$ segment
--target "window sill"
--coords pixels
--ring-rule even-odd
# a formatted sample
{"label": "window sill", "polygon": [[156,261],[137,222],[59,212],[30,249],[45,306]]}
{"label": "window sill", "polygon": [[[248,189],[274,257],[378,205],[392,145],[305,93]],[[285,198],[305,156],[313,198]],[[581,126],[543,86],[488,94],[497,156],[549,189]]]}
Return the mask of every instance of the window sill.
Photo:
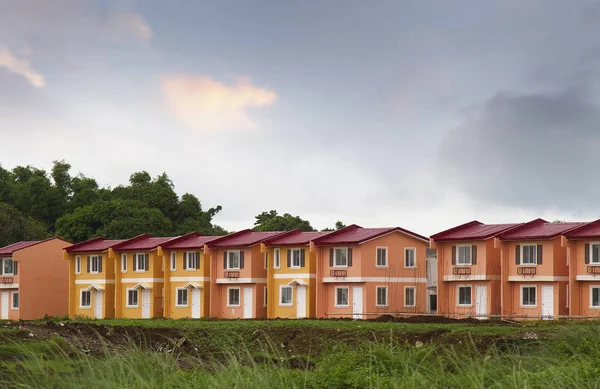
{"label": "window sill", "polygon": [[537,305],[520,305],[520,308],[528,309],[533,308],[537,308]]}
{"label": "window sill", "polygon": [[590,306],[589,309],[598,310],[600,310],[600,306]]}
{"label": "window sill", "polygon": [[289,269],[296,270],[298,270],[302,268],[301,266],[292,266],[290,267],[289,268]]}
{"label": "window sill", "polygon": [[177,305],[176,303],[175,307],[178,308],[188,308],[188,305]]}
{"label": "window sill", "polygon": [[121,270],[122,275],[123,274],[125,274],[129,271],[125,270]]}
{"label": "window sill", "polygon": [[417,269],[417,267],[415,266],[405,266],[405,269]]}
{"label": "window sill", "polygon": [[386,304],[387,305],[376,305],[376,308],[387,308],[390,306]]}
{"label": "window sill", "polygon": [[79,309],[91,309],[91,306],[80,306]]}
{"label": "window sill", "polygon": [[142,273],[148,271],[146,270],[135,270],[136,273]]}
{"label": "window sill", "polygon": [[274,270],[280,270],[280,267],[273,267]]}
{"label": "window sill", "polygon": [[467,307],[471,307],[474,305],[470,304],[457,304],[457,307],[463,307],[463,308]]}
{"label": "window sill", "polygon": [[282,307],[291,307],[294,305],[292,304],[293,303],[285,304],[280,303],[279,306]]}
{"label": "window sill", "polygon": [[417,306],[415,305],[404,305],[405,308],[414,308]]}
{"label": "window sill", "polygon": [[126,308],[139,308],[139,305],[126,305]]}
{"label": "window sill", "polygon": [[238,271],[242,269],[238,267],[239,268],[228,268],[224,270],[226,271]]}
{"label": "window sill", "polygon": [[11,310],[16,311],[20,310],[19,309],[18,307],[14,308],[16,307],[11,307]]}
{"label": "window sill", "polygon": [[100,274],[100,273],[96,271],[97,272],[91,271],[87,274]]}
{"label": "window sill", "polygon": [[458,264],[458,263],[455,265],[452,266],[459,266],[463,267],[472,266],[472,263],[464,264]]}
{"label": "window sill", "polygon": [[334,305],[335,308],[347,308],[350,306],[348,305]]}
{"label": "window sill", "polygon": [[350,266],[346,265],[335,265],[331,268],[344,269],[346,269]]}
{"label": "window sill", "polygon": [[516,266],[527,267],[535,267],[539,265],[536,264],[521,264]]}
{"label": "window sill", "polygon": [[390,267],[386,265],[376,265],[375,267],[378,269],[387,269]]}
{"label": "window sill", "polygon": [[226,307],[237,308],[241,307],[240,306],[239,304],[237,305],[231,305],[227,304]]}

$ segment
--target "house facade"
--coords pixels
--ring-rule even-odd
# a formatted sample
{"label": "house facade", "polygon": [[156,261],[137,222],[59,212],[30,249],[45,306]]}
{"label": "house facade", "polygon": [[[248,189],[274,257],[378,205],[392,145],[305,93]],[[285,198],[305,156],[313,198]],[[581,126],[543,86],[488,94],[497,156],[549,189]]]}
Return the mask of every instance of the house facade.
{"label": "house facade", "polygon": [[72,243],[58,238],[51,238],[43,241],[27,241],[15,243],[0,249],[0,320],[30,320],[42,318],[46,316],[64,316],[68,314],[69,294],[69,264],[62,260],[62,249]]}
{"label": "house facade", "polygon": [[317,254],[317,269],[316,316],[320,318],[330,318],[341,317],[359,319],[388,313],[393,314],[425,313],[427,309],[426,294],[426,250],[429,241],[426,237],[398,227],[390,228],[364,228],[357,225],[351,225],[313,240],[312,244]]}

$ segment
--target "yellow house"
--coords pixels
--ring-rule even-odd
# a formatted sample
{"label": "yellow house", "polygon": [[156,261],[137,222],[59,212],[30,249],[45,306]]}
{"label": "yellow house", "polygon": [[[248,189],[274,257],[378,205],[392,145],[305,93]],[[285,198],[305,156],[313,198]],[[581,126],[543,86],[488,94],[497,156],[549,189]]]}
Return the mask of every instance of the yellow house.
{"label": "yellow house", "polygon": [[209,242],[220,237],[216,236],[203,236],[197,233],[191,233],[167,242],[161,246],[164,258],[168,260],[168,266],[165,266],[164,281],[164,317],[176,319],[183,318],[198,318],[209,317],[210,303],[210,256],[204,253],[204,245]]}
{"label": "yellow house", "polygon": [[113,247],[125,241],[121,240],[107,240],[103,238],[96,238],[66,247],[63,252],[65,259],[70,261],[69,266],[69,302],[68,313],[71,318],[79,316],[101,319],[115,317],[115,264]]}
{"label": "yellow house", "polygon": [[265,255],[265,260],[267,268],[267,296],[266,301],[268,318],[297,318],[316,317],[316,250],[310,250],[311,240],[327,235],[330,232],[307,232],[299,230],[294,230],[266,240],[261,248]]}
{"label": "yellow house", "polygon": [[160,246],[178,237],[153,237],[143,234],[113,247],[117,266],[115,281],[115,318],[158,318],[163,317],[164,285],[164,273],[165,263]]}

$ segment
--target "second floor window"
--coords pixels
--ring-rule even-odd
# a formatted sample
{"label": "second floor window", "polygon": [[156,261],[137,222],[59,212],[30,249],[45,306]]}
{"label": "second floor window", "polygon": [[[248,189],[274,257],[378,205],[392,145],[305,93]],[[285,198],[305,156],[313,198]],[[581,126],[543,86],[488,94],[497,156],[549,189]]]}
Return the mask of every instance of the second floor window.
{"label": "second floor window", "polygon": [[186,252],[185,254],[184,252],[185,258],[185,268],[188,270],[194,270],[199,268],[199,253],[195,252]]}
{"label": "second floor window", "polygon": [[272,266],[276,269],[279,269],[280,267],[280,249],[276,248],[278,249],[274,249],[273,255],[274,257],[274,266]]}
{"label": "second floor window", "polygon": [[2,271],[0,274],[9,275],[13,275],[13,260],[11,259],[5,259],[2,261]]}
{"label": "second floor window", "polygon": [[122,272],[127,272],[127,254],[123,253],[125,254],[122,254],[121,259],[122,268]]}
{"label": "second floor window", "polygon": [[593,264],[600,264],[600,244],[598,243],[594,244],[591,244],[591,255],[590,257],[591,261],[589,261]]}
{"label": "second floor window", "polygon": [[301,267],[301,250],[299,249],[294,249],[292,250],[291,251],[291,268],[297,268]]}
{"label": "second floor window", "polygon": [[457,264],[462,265],[470,265],[471,263],[471,246],[469,245],[465,245],[461,246],[457,246]]}
{"label": "second floor window", "polygon": [[240,252],[238,251],[228,251],[227,254],[227,269],[240,269]]}
{"label": "second floor window", "polygon": [[414,248],[409,248],[405,249],[405,267],[408,268],[412,268],[416,267],[416,260],[415,255],[416,253]]}
{"label": "second floor window", "polygon": [[334,266],[339,267],[343,267],[348,266],[348,252],[347,248],[336,248],[334,252],[335,254],[334,262]]}
{"label": "second floor window", "polygon": [[177,255],[176,252],[171,252],[170,269],[171,270],[176,270],[176,259]]}
{"label": "second floor window", "polygon": [[80,274],[81,272],[81,258],[80,256],[76,256],[75,261],[75,274]]}
{"label": "second floor window", "polygon": [[376,266],[379,267],[386,267],[388,266],[387,261],[387,248],[385,247],[378,247],[376,253]]}
{"label": "second floor window", "polygon": [[88,272],[91,273],[98,273],[102,271],[101,266],[101,257],[99,256],[91,256],[89,257],[88,258]]}
{"label": "second floor window", "polygon": [[148,254],[140,253],[136,253],[138,254],[134,254],[134,270],[140,272],[149,270],[149,256]]}
{"label": "second floor window", "polygon": [[537,245],[523,245],[522,248],[522,264],[525,265],[533,265],[537,264],[536,256],[537,252]]}

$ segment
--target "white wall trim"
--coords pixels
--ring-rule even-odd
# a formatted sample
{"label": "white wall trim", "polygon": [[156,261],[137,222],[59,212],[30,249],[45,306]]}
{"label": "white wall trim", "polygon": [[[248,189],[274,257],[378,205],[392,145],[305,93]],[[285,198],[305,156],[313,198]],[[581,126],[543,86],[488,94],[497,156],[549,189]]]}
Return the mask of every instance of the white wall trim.
{"label": "white wall trim", "polygon": [[12,289],[19,288],[19,284],[0,284],[0,289]]}
{"label": "white wall trim", "polygon": [[160,283],[164,282],[164,278],[122,278],[121,281],[123,283],[152,283],[157,282],[155,283]]}
{"label": "white wall trim", "polygon": [[501,280],[501,276],[497,275],[476,274],[474,275],[460,275],[462,276],[454,275],[450,275],[444,276],[444,281],[476,281],[497,280]]}
{"label": "white wall trim", "polygon": [[217,284],[232,284],[253,283],[266,283],[268,279],[264,278],[236,278],[238,279],[232,278],[233,279],[225,278],[217,278],[216,281]]}
{"label": "white wall trim", "polygon": [[516,282],[525,282],[529,283],[534,282],[548,282],[565,281],[569,281],[569,276],[535,276],[531,277],[527,276],[526,277],[520,276],[509,276],[508,279],[509,282],[513,281]]}
{"label": "white wall trim", "polygon": [[100,284],[104,285],[109,284],[115,284],[115,280],[97,279],[79,279],[75,280],[75,285],[90,284]]}
{"label": "white wall trim", "polygon": [[274,274],[273,277],[275,279],[285,279],[304,278],[316,278],[316,274],[312,273],[282,273],[280,274]]}
{"label": "white wall trim", "polygon": [[600,282],[600,275],[596,276],[590,275],[577,275],[576,278],[577,281],[595,281]]}
{"label": "white wall trim", "polygon": [[183,282],[188,281],[193,282],[191,281],[202,282],[208,282],[210,281],[210,277],[191,277],[181,276],[179,277],[171,277],[168,279],[172,282]]}
{"label": "white wall trim", "polygon": [[404,277],[323,277],[322,283],[337,283],[360,282],[370,282],[393,283],[426,283],[428,279],[424,278]]}

